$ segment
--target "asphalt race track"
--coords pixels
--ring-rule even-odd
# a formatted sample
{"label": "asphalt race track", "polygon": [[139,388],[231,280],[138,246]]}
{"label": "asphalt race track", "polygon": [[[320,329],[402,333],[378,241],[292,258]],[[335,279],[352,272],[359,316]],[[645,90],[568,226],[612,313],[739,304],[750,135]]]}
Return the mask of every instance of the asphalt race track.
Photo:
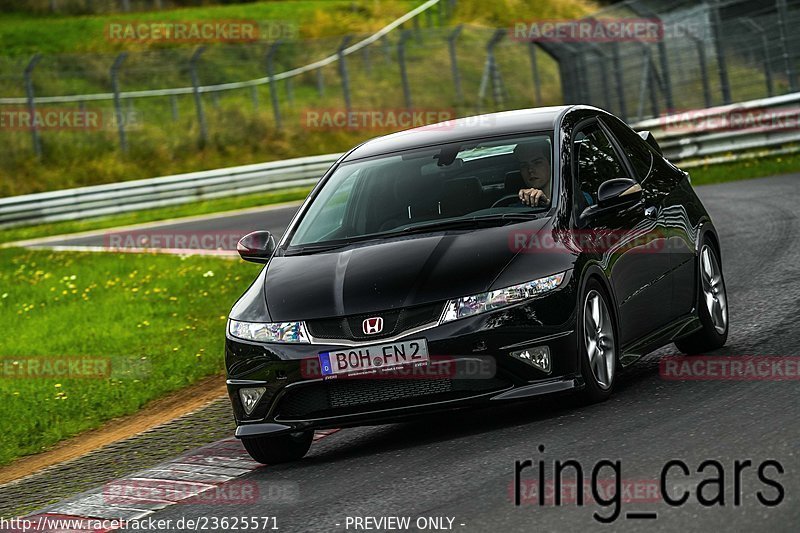
{"label": "asphalt race track", "polygon": [[[225,504],[173,505],[151,515],[153,519],[190,517],[275,516],[279,531],[364,531],[353,524],[354,517],[410,517],[413,531],[417,517],[449,517],[454,531],[543,531],[584,529],[674,531],[797,531],[800,524],[800,381],[669,381],[659,377],[659,357],[677,353],[673,345],[646,357],[622,374],[615,395],[607,403],[578,408],[568,396],[425,418],[413,422],[342,430],[316,442],[300,463],[263,467],[240,478],[257,483],[265,495],[273,483],[288,483],[298,489],[297,497],[288,502],[260,501],[244,506]],[[727,346],[716,354],[733,357],[759,355],[800,357],[800,206],[800,174],[702,187],[697,190],[711,213],[722,240],[723,265],[729,299],[730,331]],[[601,524],[592,515],[612,516],[616,507],[587,501],[581,506],[568,499],[560,505],[514,504],[513,490],[516,460],[544,460],[546,480],[553,479],[553,461],[573,459],[581,464],[587,483],[591,483],[591,469],[601,460],[621,461],[619,480],[633,492],[619,504],[619,515],[611,526]],[[674,497],[686,490],[690,495],[686,504],[671,506],[651,494],[636,494],[642,487],[657,486],[662,469],[671,459],[683,461],[690,471],[686,476],[677,467],[669,471],[668,486]],[[721,475],[716,468],[697,469],[706,459],[720,462],[725,505],[698,503],[698,483]],[[238,229],[254,221],[267,229],[283,230],[293,207],[224,222]],[[771,459],[781,465],[766,468],[764,476],[778,482],[784,492],[779,504],[770,507],[760,502],[757,494],[772,502],[779,500],[779,490],[759,479],[758,467]],[[751,461],[736,484],[734,461]],[[701,493],[712,499],[721,489],[706,482]],[[614,472],[606,468],[596,477],[601,481],[614,481]],[[526,469],[522,478],[536,479],[539,469]],[[565,470],[565,479],[574,479],[574,469]],[[203,230],[199,222],[182,230]],[[743,499],[734,501],[737,483]],[[391,530],[371,522],[372,530]],[[221,219],[215,219],[214,230],[221,229]],[[643,518],[629,513],[655,513]]]}

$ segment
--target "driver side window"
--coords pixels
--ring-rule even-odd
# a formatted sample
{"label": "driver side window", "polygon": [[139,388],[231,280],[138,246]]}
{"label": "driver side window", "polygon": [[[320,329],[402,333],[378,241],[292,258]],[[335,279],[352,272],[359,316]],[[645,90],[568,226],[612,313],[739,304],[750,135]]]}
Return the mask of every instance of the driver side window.
{"label": "driver side window", "polygon": [[578,131],[574,138],[573,145],[573,158],[578,194],[576,201],[581,210],[586,207],[597,203],[597,194],[600,184],[607,180],[622,176],[626,174],[610,140],[596,122]]}

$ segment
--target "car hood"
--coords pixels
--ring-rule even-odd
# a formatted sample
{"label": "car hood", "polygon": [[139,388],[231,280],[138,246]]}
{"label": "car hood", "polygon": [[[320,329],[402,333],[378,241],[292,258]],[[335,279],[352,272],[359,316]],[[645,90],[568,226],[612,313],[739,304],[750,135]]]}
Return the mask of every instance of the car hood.
{"label": "car hood", "polygon": [[[514,230],[539,231],[549,221],[541,219],[524,223],[464,232],[448,232],[392,239],[384,242],[354,245],[330,252],[307,255],[273,257],[268,265],[264,282],[267,307],[272,321],[290,321],[367,313],[434,302],[487,291],[517,255],[509,240]],[[534,279],[533,272],[527,271],[525,280]],[[505,286],[513,282],[504,278]],[[553,266],[542,265],[545,270]]]}

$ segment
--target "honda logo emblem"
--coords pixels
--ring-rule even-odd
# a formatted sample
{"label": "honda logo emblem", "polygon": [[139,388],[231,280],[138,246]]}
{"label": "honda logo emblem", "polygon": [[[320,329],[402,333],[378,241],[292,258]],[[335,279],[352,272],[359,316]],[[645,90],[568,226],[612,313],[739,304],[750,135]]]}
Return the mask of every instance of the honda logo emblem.
{"label": "honda logo emblem", "polygon": [[364,320],[362,324],[363,333],[367,335],[376,334],[380,333],[383,329],[383,321],[382,317],[372,317]]}

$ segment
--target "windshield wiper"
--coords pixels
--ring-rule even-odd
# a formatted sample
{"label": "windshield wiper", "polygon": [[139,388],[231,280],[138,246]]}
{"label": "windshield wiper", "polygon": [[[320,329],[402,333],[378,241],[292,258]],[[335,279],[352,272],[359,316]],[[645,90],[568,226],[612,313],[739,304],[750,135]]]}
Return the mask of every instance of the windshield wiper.
{"label": "windshield wiper", "polygon": [[474,217],[435,221],[412,226],[399,230],[395,232],[405,234],[443,229],[463,227],[473,227],[483,225],[492,225],[501,222],[513,222],[533,220],[540,217],[540,213],[506,213],[500,214],[483,215]]}
{"label": "windshield wiper", "polygon": [[287,250],[287,255],[300,255],[318,253],[329,251],[368,241],[379,240],[384,238],[445,229],[466,227],[471,228],[478,226],[490,226],[499,223],[505,223],[527,221],[539,218],[546,208],[542,208],[540,212],[512,213],[481,215],[467,218],[447,219],[416,225],[401,229],[354,237],[348,239],[294,247],[290,246]]}

